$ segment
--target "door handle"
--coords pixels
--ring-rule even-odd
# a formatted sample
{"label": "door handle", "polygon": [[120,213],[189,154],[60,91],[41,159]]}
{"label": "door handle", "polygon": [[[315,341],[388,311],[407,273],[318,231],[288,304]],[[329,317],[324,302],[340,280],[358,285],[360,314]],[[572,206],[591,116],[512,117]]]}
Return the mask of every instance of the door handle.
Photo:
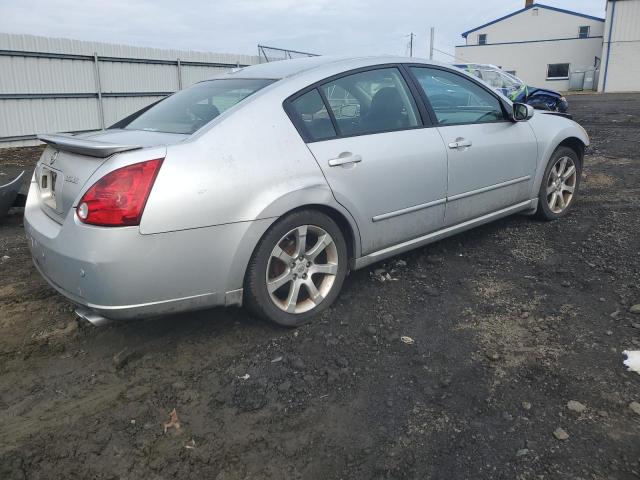
{"label": "door handle", "polygon": [[470,147],[472,146],[472,142],[461,137],[457,137],[455,142],[448,143],[448,147],[451,149],[460,149]]}
{"label": "door handle", "polygon": [[331,159],[327,162],[331,167],[344,165],[358,163],[362,161],[361,155],[355,154],[355,155],[349,152],[343,152],[336,158]]}

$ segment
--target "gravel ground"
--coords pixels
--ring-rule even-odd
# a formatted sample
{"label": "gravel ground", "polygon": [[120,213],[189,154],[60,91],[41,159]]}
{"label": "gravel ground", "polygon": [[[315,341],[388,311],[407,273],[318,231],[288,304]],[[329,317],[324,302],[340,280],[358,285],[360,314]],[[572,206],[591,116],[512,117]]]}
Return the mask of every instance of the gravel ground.
{"label": "gravel ground", "polygon": [[[581,194],[570,215],[560,222],[545,223],[516,215],[349,275],[337,304],[317,322],[296,330],[285,330],[256,319],[241,309],[223,309],[95,328],[75,320],[71,305],[45,284],[31,264],[18,210],[5,219],[0,231],[0,477],[5,480],[29,478],[161,479],[182,478],[227,480],[252,478],[303,479],[640,479],[640,413],[629,405],[640,400],[640,375],[624,370],[622,350],[640,350],[640,316],[629,309],[640,302],[640,95],[580,95],[569,98],[574,115],[590,133],[593,144],[587,155]],[[40,148],[0,150],[0,182],[21,167],[32,167]],[[396,281],[380,281],[380,268]],[[168,420],[174,408],[180,428]]]}

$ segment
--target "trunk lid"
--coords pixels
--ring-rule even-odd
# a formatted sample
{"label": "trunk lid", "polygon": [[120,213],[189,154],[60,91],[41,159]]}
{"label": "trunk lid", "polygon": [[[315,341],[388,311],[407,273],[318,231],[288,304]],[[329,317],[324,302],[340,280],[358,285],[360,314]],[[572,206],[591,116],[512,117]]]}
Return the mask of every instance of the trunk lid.
{"label": "trunk lid", "polygon": [[34,175],[37,182],[39,199],[43,211],[58,223],[62,223],[70,209],[74,207],[88,180],[101,165],[118,153],[176,143],[185,139],[187,135],[169,134],[156,132],[121,130],[110,130],[80,135],[40,135],[39,139],[48,144],[36,166]]}

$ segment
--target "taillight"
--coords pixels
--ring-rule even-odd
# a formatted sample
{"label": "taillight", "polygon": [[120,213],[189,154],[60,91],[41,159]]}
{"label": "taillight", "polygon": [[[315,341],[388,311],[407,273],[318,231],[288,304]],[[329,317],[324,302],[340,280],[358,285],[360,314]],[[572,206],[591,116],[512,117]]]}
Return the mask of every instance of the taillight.
{"label": "taillight", "polygon": [[155,159],[120,168],[111,172],[99,180],[86,192],[78,203],[77,212],[78,217],[83,223],[101,226],[130,226],[139,225],[143,211],[153,184],[161,166],[163,159]]}

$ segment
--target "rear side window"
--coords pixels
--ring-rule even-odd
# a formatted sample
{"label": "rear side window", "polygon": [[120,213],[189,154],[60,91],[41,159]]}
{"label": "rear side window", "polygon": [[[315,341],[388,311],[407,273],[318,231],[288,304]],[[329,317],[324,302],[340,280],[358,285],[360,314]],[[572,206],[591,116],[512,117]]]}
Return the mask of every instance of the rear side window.
{"label": "rear side window", "polygon": [[442,70],[423,67],[411,67],[435,114],[439,125],[446,125],[476,123],[487,123],[505,120],[504,113],[498,99],[489,92],[464,76]]}
{"label": "rear side window", "polygon": [[407,86],[402,76],[397,68],[384,68],[357,73],[339,78],[320,87],[328,101],[341,135],[351,135],[368,134],[406,129],[421,125],[420,117],[412,95]]}
{"label": "rear side window", "polygon": [[116,124],[112,128],[153,131],[182,134],[191,134],[215,118],[223,112],[274,81],[269,79],[220,79],[201,82],[166,98],[149,108],[143,109],[137,113]]}
{"label": "rear side window", "polygon": [[292,117],[294,118],[298,128],[303,130],[306,141],[314,141],[325,140],[336,136],[336,132],[328,112],[322,99],[318,91],[314,89],[299,97],[291,102]]}

